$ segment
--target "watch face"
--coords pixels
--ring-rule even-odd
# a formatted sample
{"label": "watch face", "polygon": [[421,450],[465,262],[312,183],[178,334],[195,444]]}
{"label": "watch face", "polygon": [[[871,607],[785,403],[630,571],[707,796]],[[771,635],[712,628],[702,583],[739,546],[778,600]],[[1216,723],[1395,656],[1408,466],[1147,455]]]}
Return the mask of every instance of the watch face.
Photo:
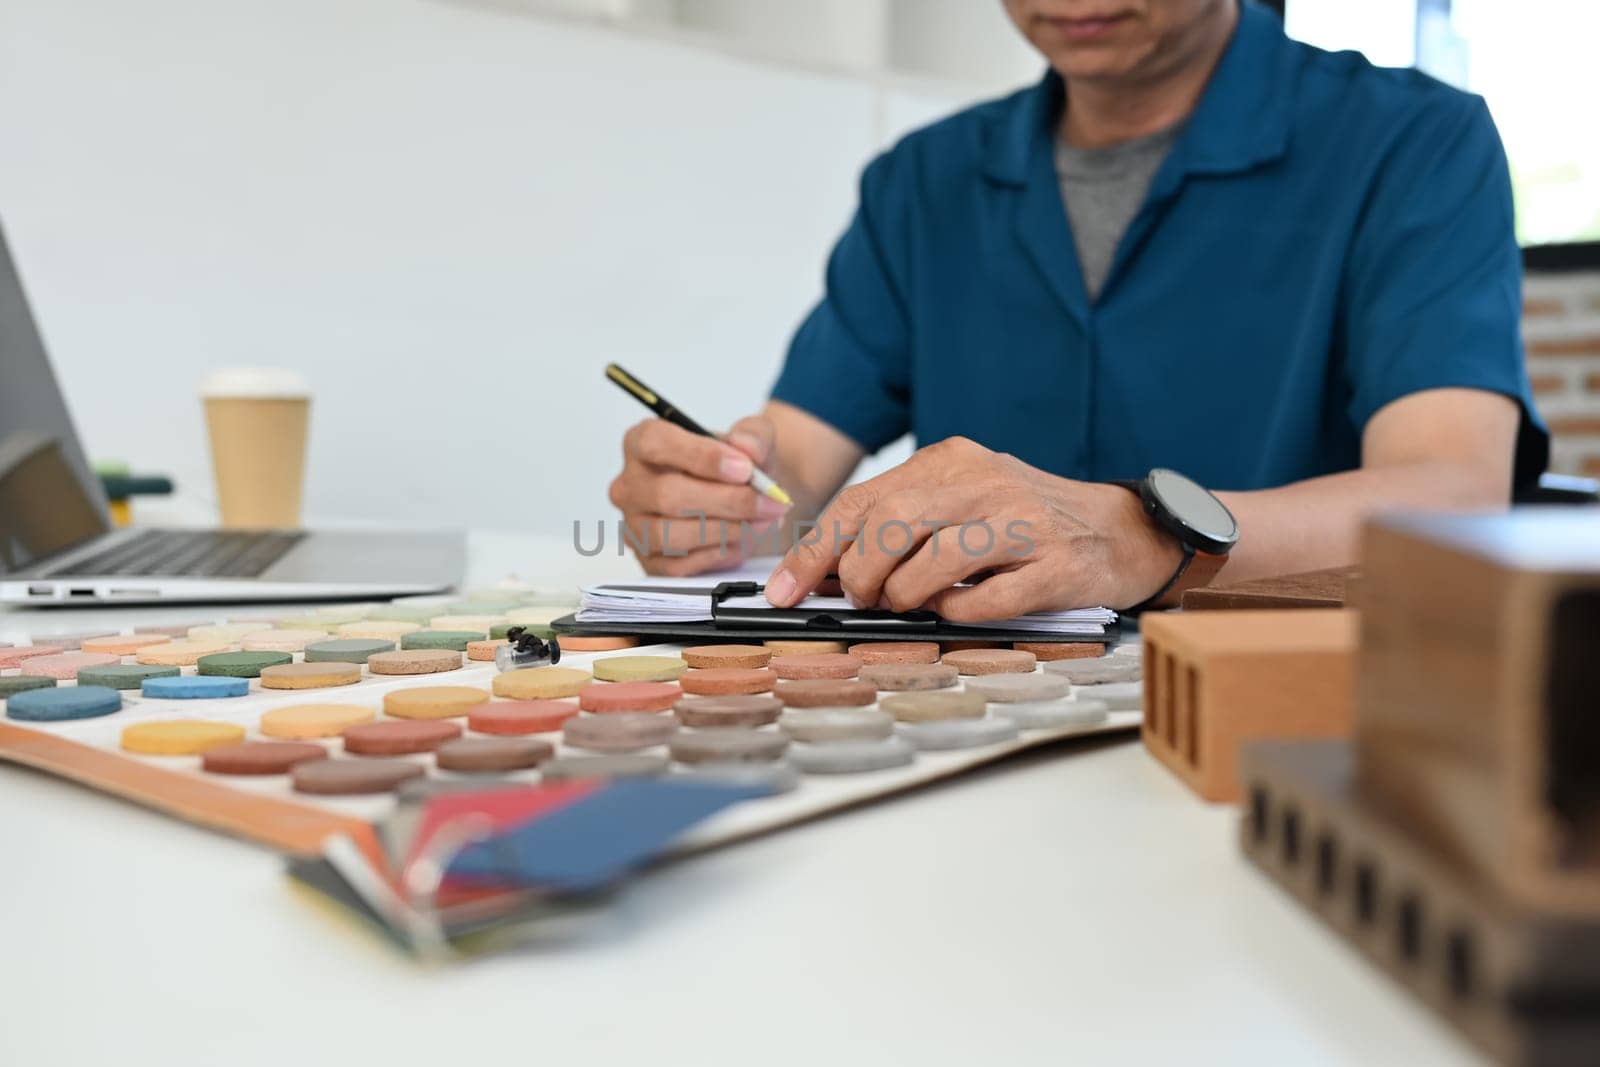
{"label": "watch face", "polygon": [[1169,514],[1205,542],[1210,542],[1212,552],[1227,552],[1237,540],[1238,528],[1235,519],[1225,506],[1210,492],[1187,477],[1169,469],[1156,469],[1150,473],[1148,483],[1152,491]]}

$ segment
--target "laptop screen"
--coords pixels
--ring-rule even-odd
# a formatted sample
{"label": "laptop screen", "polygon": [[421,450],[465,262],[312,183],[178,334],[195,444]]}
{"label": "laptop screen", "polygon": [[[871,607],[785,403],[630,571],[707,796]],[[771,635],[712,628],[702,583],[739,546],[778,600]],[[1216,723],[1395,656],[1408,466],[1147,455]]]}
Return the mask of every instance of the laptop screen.
{"label": "laptop screen", "polygon": [[4,238],[0,232],[0,575],[15,572],[35,561],[96,537],[109,529],[106,504],[97,478],[90,470],[44,348]]}

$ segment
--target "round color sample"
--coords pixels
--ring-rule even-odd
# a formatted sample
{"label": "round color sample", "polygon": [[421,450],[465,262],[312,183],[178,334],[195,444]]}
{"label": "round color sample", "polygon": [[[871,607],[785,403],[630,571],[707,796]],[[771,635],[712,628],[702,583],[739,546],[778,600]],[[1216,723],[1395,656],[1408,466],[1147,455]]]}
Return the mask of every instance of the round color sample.
{"label": "round color sample", "polygon": [[568,720],[563,729],[563,740],[568,746],[602,752],[624,752],[657,746],[668,742],[678,730],[678,723],[672,716],[638,712],[620,712],[604,715],[582,715]]}
{"label": "round color sample", "polygon": [[428,605],[395,603],[375,607],[368,613],[366,621],[393,621],[415,623],[418,629],[440,611],[436,607]]}
{"label": "round color sample", "polygon": [[109,631],[100,630],[74,633],[55,634],[33,638],[33,644],[40,647],[51,646],[63,651],[79,651],[84,641],[119,636]]}
{"label": "round color sample", "polygon": [[426,649],[446,649],[464,653],[472,641],[488,639],[486,630],[473,631],[419,630],[403,635],[400,640],[400,646],[403,650]]}
{"label": "round color sample", "polygon": [[232,724],[199,720],[169,720],[134,724],[123,729],[120,740],[122,748],[128,751],[148,755],[198,755],[212,748],[244,741],[245,733],[244,727]]}
{"label": "round color sample", "polygon": [[56,654],[61,650],[48,646],[24,646],[7,649],[0,649],[0,669],[18,668],[26,660],[33,657]]}
{"label": "round color sample", "polygon": [[[394,652],[395,648],[394,641],[387,639],[351,637],[332,640],[323,640],[307,646],[303,656],[304,662],[340,662],[366,664],[372,656],[382,653]],[[458,658],[455,663],[459,665]]]}
{"label": "round color sample", "polygon": [[877,698],[877,690],[871,683],[857,679],[807,679],[803,680],[783,680],[778,682],[775,691],[777,697],[786,707],[842,707],[871,705]]}
{"label": "round color sample", "polygon": [[1074,699],[1103,701],[1111,711],[1138,710],[1142,707],[1143,687],[1142,682],[1135,681],[1084,685],[1074,685]]}
{"label": "round color sample", "polygon": [[279,707],[263,712],[257,727],[264,736],[289,740],[305,740],[335,737],[354,726],[372,722],[376,716],[370,708],[346,704],[302,704]]}
{"label": "round color sample", "polygon": [[350,604],[346,605],[330,605],[317,608],[313,613],[313,617],[335,624],[347,624],[364,619],[377,606],[372,604]]}
{"label": "round color sample", "polygon": [[708,763],[693,765],[681,774],[683,779],[721,785],[759,790],[766,795],[777,795],[793,791],[799,786],[800,776],[793,766],[783,759],[761,763]]}
{"label": "round color sample", "polygon": [[956,685],[960,674],[956,667],[941,663],[914,663],[910,664],[867,664],[862,667],[859,678],[880,690],[889,691],[909,691],[947,688]]}
{"label": "round color sample", "polygon": [[772,650],[763,646],[731,644],[698,646],[685,649],[682,654],[683,661],[691,668],[757,668],[766,667],[774,655]]}
{"label": "round color sample", "polygon": [[433,631],[466,631],[479,632],[486,635],[490,628],[509,621],[505,615],[497,614],[452,614],[436,616],[429,620],[429,629]]}
{"label": "round color sample", "polygon": [[957,718],[975,718],[985,715],[985,699],[977,693],[957,690],[930,691],[899,693],[884,697],[880,704],[881,708],[902,722],[917,722]]}
{"label": "round color sample", "polygon": [[436,762],[441,769],[469,773],[498,773],[533,768],[550,759],[554,753],[554,747],[548,742],[540,739],[500,737],[496,738],[460,738],[443,743],[435,751]]}
{"label": "round color sample", "polygon": [[120,663],[120,657],[108,654],[79,652],[63,652],[50,655],[32,657],[26,661],[26,669],[30,674],[54,678],[59,680],[76,679],[78,672],[83,669],[113,665]]}
{"label": "round color sample", "polygon": [[679,700],[673,708],[681,725],[697,728],[726,728],[730,727],[751,728],[775,723],[783,708],[782,702],[773,696],[765,694],[717,697],[689,697]]}
{"label": "round color sample", "polygon": [[288,618],[276,619],[276,626],[284,628],[320,630],[325,633],[333,633],[341,624],[320,616],[311,615]]}
{"label": "round color sample", "polygon": [[226,775],[257,776],[286,774],[298,764],[313,760],[327,759],[329,754],[322,745],[282,741],[247,741],[208,749],[202,756],[202,768],[207,772]]}
{"label": "round color sample", "polygon": [[58,680],[52,677],[22,674],[24,675],[0,676],[0,699],[6,699],[18,693],[38,689],[55,687]]}
{"label": "round color sample", "polygon": [[539,627],[548,627],[550,623],[573,610],[570,605],[545,605],[514,608],[506,612],[504,625],[515,625]]}
{"label": "round color sample", "polygon": [[1067,699],[1050,701],[995,704],[992,716],[1012,720],[1024,729],[1054,728],[1092,726],[1104,721],[1109,713],[1104,701],[1094,700]]}
{"label": "round color sample", "polygon": [[1114,648],[1110,654],[1117,657],[1127,657],[1137,659],[1142,658],[1142,643],[1136,639],[1120,644]]}
{"label": "round color sample", "polygon": [[848,646],[845,641],[823,640],[774,639],[764,641],[763,645],[776,655],[813,654],[841,654],[846,653]]}
{"label": "round color sample", "polygon": [[1095,658],[1105,655],[1106,647],[1103,643],[1089,642],[1014,642],[1012,646],[1014,650],[1030,652],[1041,662],[1074,659]]}
{"label": "round color sample", "polygon": [[261,670],[260,681],[262,687],[270,689],[305,689],[334,687],[355,684],[361,679],[361,668],[355,664],[337,663],[300,662],[268,667]]}
{"label": "round color sample", "polygon": [[177,666],[164,666],[114,663],[106,666],[80,669],[77,678],[78,686],[100,686],[121,690],[139,690],[146,679],[179,676],[181,672]]}
{"label": "round color sample", "polygon": [[679,657],[659,656],[612,656],[595,660],[592,665],[593,676],[598,680],[612,682],[666,682],[676,680],[686,669],[686,662]]}
{"label": "round color sample", "polygon": [[495,696],[520,700],[573,698],[586,686],[594,681],[589,671],[552,666],[542,666],[502,672],[493,679],[492,689]]}
{"label": "round color sample", "polygon": [[[182,639],[187,637],[188,631],[198,625],[210,625],[207,624],[183,623],[181,624],[159,625],[145,625],[139,632],[146,635],[162,635],[172,639]],[[257,628],[268,628],[264,625]]]}
{"label": "round color sample", "polygon": [[1142,677],[1142,662],[1137,658],[1112,656],[1094,660],[1068,660],[1046,663],[1044,670],[1065,677],[1074,685],[1093,685],[1109,683],[1136,682]]}
{"label": "round color sample", "polygon": [[565,652],[591,652],[614,651],[638,647],[641,642],[636,637],[604,635],[573,635],[561,634],[556,638],[559,648]]}
{"label": "round color sample", "polygon": [[381,759],[358,760],[331,758],[300,763],[292,769],[292,786],[295,791],[313,795],[360,795],[390,793],[403,782],[423,776],[426,772],[422,766],[408,761]]}
{"label": "round color sample", "polygon": [[242,697],[249,693],[248,678],[195,676],[170,676],[147,679],[142,683],[141,690],[143,696],[155,699],[208,699]]}
{"label": "round color sample", "polygon": [[1034,670],[1037,662],[1034,654],[1010,649],[968,649],[948,652],[942,657],[942,662],[956,667],[962,675],[983,675],[1003,673],[1026,673]]}
{"label": "round color sample", "polygon": [[1020,724],[1009,718],[966,718],[928,721],[901,724],[897,732],[919,751],[941,751],[971,748],[1014,740],[1020,735]]}
{"label": "round color sample", "polygon": [[95,718],[112,714],[120,710],[123,704],[120,692],[107,687],[78,685],[74,687],[42,688],[17,693],[6,700],[6,711],[9,718],[25,721],[52,722]]}
{"label": "round color sample", "polygon": [[365,620],[365,621],[341,625],[337,631],[337,635],[342,638],[378,640],[393,644],[408,634],[419,631],[424,627],[418,622]]}
{"label": "round color sample", "polygon": [[673,735],[669,743],[671,759],[688,764],[743,762],[764,762],[779,759],[789,747],[790,741],[786,735],[778,731],[734,728],[716,728],[712,729],[682,730]]}
{"label": "round color sample", "polygon": [[579,707],[587,712],[610,713],[631,711],[644,712],[666,711],[674,706],[683,695],[681,688],[674,682],[604,682],[587,685],[578,694]]}
{"label": "round color sample", "polygon": [[81,651],[108,654],[118,656],[135,654],[141,649],[150,645],[168,643],[172,638],[168,635],[153,633],[134,633],[126,635],[114,635],[100,638],[86,639],[81,645]]}
{"label": "round color sample", "polygon": [[824,742],[882,739],[891,736],[894,729],[894,717],[887,712],[872,708],[787,709],[779,719],[779,728],[795,741]]}
{"label": "round color sample", "polygon": [[479,705],[468,712],[468,728],[479,733],[498,735],[520,735],[558,731],[567,720],[578,714],[579,708],[568,700],[513,700],[492,702]]}
{"label": "round color sample", "polygon": [[193,641],[230,645],[236,643],[246,636],[266,630],[268,626],[260,622],[207,624],[190,627],[186,636]]}
{"label": "round color sample", "polygon": [[986,701],[1003,703],[1043,701],[1064,698],[1070,694],[1072,687],[1067,679],[1058,675],[1040,672],[1025,674],[993,675],[970,678],[966,683],[965,690],[978,694]]}
{"label": "round color sample", "polygon": [[617,779],[655,777],[664,774],[670,765],[666,755],[650,753],[624,754],[596,756],[563,756],[550,761],[541,767],[541,776],[543,783],[594,778],[599,779]]}
{"label": "round color sample", "polygon": [[484,596],[471,596],[447,604],[442,610],[455,615],[474,616],[492,616],[497,619],[502,618],[506,612],[523,604],[522,598],[508,592]]}
{"label": "round color sample", "polygon": [[198,674],[205,676],[216,676],[236,678],[258,678],[263,669],[293,662],[291,653],[278,651],[242,651],[218,653],[200,657],[196,664]]}
{"label": "round color sample", "polygon": [[940,650],[937,642],[863,642],[849,646],[848,653],[858,659],[863,665],[874,664],[930,664],[939,662]]}
{"label": "round color sample", "polygon": [[227,642],[192,640],[174,640],[165,643],[146,646],[139,649],[135,654],[136,661],[143,664],[189,666],[196,664],[201,657],[228,651],[233,647]]}
{"label": "round color sample", "polygon": [[678,684],[685,693],[693,693],[699,696],[732,696],[751,693],[770,693],[779,680],[770,667],[713,667],[708,669],[685,671],[678,676]]}
{"label": "round color sample", "polygon": [[[371,653],[366,660],[367,669],[375,675],[414,675],[443,672],[462,668],[462,658],[460,654],[449,650],[399,650]],[[331,660],[312,660],[308,657],[309,662],[334,662]]]}
{"label": "round color sample", "polygon": [[468,660],[480,662],[493,662],[499,648],[509,644],[505,639],[487,639],[486,640],[469,642],[466,652]]}
{"label": "round color sample", "polygon": [[420,720],[410,721],[392,720],[357,725],[347,728],[342,734],[345,751],[354,754],[384,756],[410,754],[432,751],[444,742],[460,737],[463,732],[459,724],[445,720]]}
{"label": "round color sample", "polygon": [[860,773],[904,766],[913,762],[915,751],[909,742],[899,737],[889,737],[880,740],[831,742],[824,744],[798,743],[790,747],[789,756],[796,767],[808,774],[843,774]]}
{"label": "round color sample", "polygon": [[292,629],[272,629],[251,634],[241,639],[241,648],[246,651],[302,652],[306,646],[326,639],[327,635],[324,630]]}
{"label": "round color sample", "polygon": [[862,662],[853,656],[842,653],[812,653],[775,656],[769,665],[779,679],[855,678]]}
{"label": "round color sample", "polygon": [[397,690],[386,694],[383,701],[384,712],[389,716],[406,719],[444,719],[466,715],[472,708],[489,701],[490,694],[484,690],[465,686],[427,686]]}

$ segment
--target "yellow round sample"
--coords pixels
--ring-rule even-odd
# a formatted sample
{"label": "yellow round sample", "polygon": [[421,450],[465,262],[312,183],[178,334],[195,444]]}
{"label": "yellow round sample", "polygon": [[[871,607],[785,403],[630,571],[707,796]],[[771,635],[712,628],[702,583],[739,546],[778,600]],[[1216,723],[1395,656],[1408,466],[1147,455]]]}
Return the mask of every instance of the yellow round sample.
{"label": "yellow round sample", "polygon": [[557,699],[577,696],[580,689],[594,681],[589,672],[570,668],[544,666],[509,671],[497,675],[491,683],[494,695],[510,699]]}
{"label": "yellow round sample", "polygon": [[333,624],[343,624],[352,623],[365,618],[376,606],[369,604],[358,604],[356,605],[333,605],[317,608],[313,613],[313,617],[321,619]]}
{"label": "yellow round sample", "polygon": [[233,645],[228,642],[193,640],[180,640],[142,647],[136,651],[136,662],[147,665],[186,666],[194,665],[200,657],[232,650]]}
{"label": "yellow round sample", "polygon": [[226,643],[230,644],[238,641],[244,636],[272,629],[272,624],[267,622],[242,622],[191,626],[186,633],[190,640]]}
{"label": "yellow round sample", "polygon": [[355,684],[361,679],[361,667],[356,664],[333,661],[329,662],[304,662],[283,664],[263,668],[259,676],[261,687],[267,689],[305,689],[331,687]]}
{"label": "yellow round sample", "polygon": [[562,605],[563,606],[537,606],[514,609],[506,614],[505,619],[509,624],[527,626],[546,626],[554,620],[572,612],[574,607]]}
{"label": "yellow round sample", "polygon": [[367,620],[341,625],[338,629],[338,635],[343,638],[348,638],[395,641],[398,645],[399,637],[422,629],[421,625],[413,622],[378,620]]}
{"label": "yellow round sample", "polygon": [[593,676],[598,680],[619,682],[626,681],[676,681],[688,666],[681,658],[666,656],[616,655],[595,660],[592,665]]}
{"label": "yellow round sample", "polygon": [[121,747],[127,751],[151,755],[196,755],[219,746],[244,741],[245,729],[239,725],[198,720],[173,720],[141,723],[126,727],[121,733]]}
{"label": "yellow round sample", "polygon": [[303,740],[336,737],[349,727],[372,721],[377,717],[371,709],[356,705],[334,704],[303,704],[276,708],[262,714],[258,727],[263,736],[287,740]]}
{"label": "yellow round sample", "polygon": [[384,711],[389,716],[408,719],[440,719],[466,715],[469,710],[489,701],[491,694],[481,689],[463,686],[428,686],[398,690],[387,694],[384,699]]}
{"label": "yellow round sample", "polygon": [[240,642],[241,648],[246,651],[262,651],[301,652],[309,644],[327,640],[328,636],[325,631],[300,629],[269,629],[246,635]]}
{"label": "yellow round sample", "polygon": [[455,630],[487,633],[493,627],[507,622],[507,616],[482,614],[478,615],[456,614],[435,616],[430,620],[429,628],[435,630]]}

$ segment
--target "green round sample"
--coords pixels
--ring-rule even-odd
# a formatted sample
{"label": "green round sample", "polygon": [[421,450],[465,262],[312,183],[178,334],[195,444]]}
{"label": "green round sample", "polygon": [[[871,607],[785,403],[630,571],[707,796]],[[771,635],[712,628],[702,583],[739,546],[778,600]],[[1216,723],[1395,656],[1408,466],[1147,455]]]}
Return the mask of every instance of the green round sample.
{"label": "green round sample", "polygon": [[199,675],[238,678],[257,678],[264,668],[292,663],[293,657],[290,653],[267,651],[241,651],[210,654],[199,657],[196,664]]}
{"label": "green round sample", "polygon": [[133,664],[113,664],[103,666],[81,668],[76,675],[79,686],[99,686],[117,690],[140,690],[145,679],[180,676],[182,670],[176,666]]}
{"label": "green round sample", "polygon": [[419,630],[401,636],[401,648],[406,650],[419,649],[443,649],[465,652],[469,643],[473,641],[486,640],[488,635],[484,632]]}
{"label": "green round sample", "polygon": [[385,640],[348,638],[309,644],[304,651],[304,662],[342,662],[365,664],[371,655],[395,650],[394,642]]}
{"label": "green round sample", "polygon": [[520,601],[513,599],[486,599],[482,600],[465,600],[452,603],[447,606],[446,610],[434,612],[434,616],[443,615],[498,615],[518,606]]}
{"label": "green round sample", "polygon": [[18,693],[35,689],[54,687],[57,683],[56,679],[50,677],[22,675],[0,677],[0,701]]}

